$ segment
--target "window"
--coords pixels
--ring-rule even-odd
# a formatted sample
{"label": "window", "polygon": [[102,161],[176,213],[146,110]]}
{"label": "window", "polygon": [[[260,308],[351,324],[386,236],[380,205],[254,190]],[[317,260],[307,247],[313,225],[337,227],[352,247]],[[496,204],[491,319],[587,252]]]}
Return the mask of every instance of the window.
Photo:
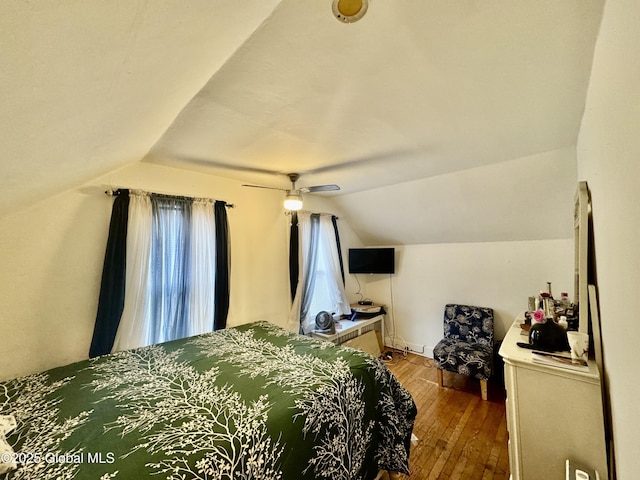
{"label": "window", "polygon": [[[215,266],[210,265],[214,257],[208,253],[214,249],[215,235],[212,205],[200,205],[189,200],[163,197],[152,197],[153,220],[152,224],[151,259],[149,267],[149,287],[146,293],[150,306],[149,345],[207,332],[213,330],[213,317]],[[196,235],[203,235],[200,244],[205,251],[199,251],[195,247]],[[207,273],[195,279],[194,268],[205,268]],[[191,306],[201,302],[206,303],[199,311],[191,311]],[[196,222],[204,222],[205,226],[200,232],[195,227]],[[210,295],[201,297],[199,293],[203,287],[210,292]],[[201,281],[205,285],[197,285]]]}
{"label": "window", "polygon": [[168,341],[225,327],[229,303],[229,272],[228,229],[225,202],[125,191],[114,203],[96,322],[90,356]]}
{"label": "window", "polygon": [[298,229],[292,229],[292,235],[298,234],[299,242],[299,256],[298,260],[299,270],[298,279],[289,322],[289,328],[307,334],[315,328],[315,317],[320,310],[338,314],[350,314],[350,306],[345,294],[342,261],[339,249],[339,239],[335,217],[323,214],[311,214],[306,211],[298,215]]}

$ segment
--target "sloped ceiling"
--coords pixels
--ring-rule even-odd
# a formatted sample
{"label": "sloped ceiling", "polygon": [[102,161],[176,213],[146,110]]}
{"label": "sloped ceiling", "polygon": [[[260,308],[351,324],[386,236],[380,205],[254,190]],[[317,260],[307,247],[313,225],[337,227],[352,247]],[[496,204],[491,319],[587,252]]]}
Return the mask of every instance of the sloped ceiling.
{"label": "sloped ceiling", "polygon": [[[188,104],[151,152],[147,160],[202,168],[243,179],[262,170],[281,172],[308,172],[306,183],[340,183],[344,191],[352,192],[507,160],[575,145],[582,112],[602,2],[578,0],[506,1],[373,1],[363,20],[346,26],[331,17],[330,1],[283,0],[271,15]],[[270,178],[272,184],[288,185],[286,178]],[[254,181],[270,181],[255,175]]]}
{"label": "sloped ceiling", "polygon": [[0,105],[0,151],[2,166],[0,182],[0,213],[82,183],[128,163],[140,161],[166,130],[182,109],[269,15],[277,4],[278,0],[261,0],[248,3],[239,9],[237,0],[150,1],[145,0],[97,1],[67,0],[52,2],[39,0],[31,1],[0,2],[0,88],[3,96]]}
{"label": "sloped ceiling", "polygon": [[[127,163],[142,161],[188,168],[253,183],[287,187],[286,171],[303,173],[300,185],[338,183],[342,188],[335,200],[364,218],[368,217],[357,204],[374,189],[404,194],[425,187],[417,181],[574,147],[583,111],[603,0],[475,0],[371,1],[367,14],[358,23],[342,24],[332,17],[331,0],[210,0],[182,2],[149,2],[143,1],[69,2],[10,2],[0,5],[3,104],[0,135],[3,169],[0,192],[1,209],[76,185]],[[558,185],[540,186],[539,199]],[[370,233],[375,227],[361,222],[361,231]],[[393,214],[376,219],[378,225],[393,218]]]}

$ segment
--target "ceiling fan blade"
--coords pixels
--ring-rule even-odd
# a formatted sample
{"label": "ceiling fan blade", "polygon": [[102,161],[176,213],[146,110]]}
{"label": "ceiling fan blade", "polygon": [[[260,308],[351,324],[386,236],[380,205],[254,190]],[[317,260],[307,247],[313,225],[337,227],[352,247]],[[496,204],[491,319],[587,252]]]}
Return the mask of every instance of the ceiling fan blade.
{"label": "ceiling fan blade", "polygon": [[286,189],[275,187],[264,186],[260,185],[246,184],[242,184],[242,186],[247,187],[257,188],[268,189],[284,191],[288,191]]}
{"label": "ceiling fan blade", "polygon": [[315,192],[330,191],[335,191],[340,190],[339,186],[334,184],[331,184],[327,185],[321,185],[302,188],[301,189],[302,191],[311,193]]}

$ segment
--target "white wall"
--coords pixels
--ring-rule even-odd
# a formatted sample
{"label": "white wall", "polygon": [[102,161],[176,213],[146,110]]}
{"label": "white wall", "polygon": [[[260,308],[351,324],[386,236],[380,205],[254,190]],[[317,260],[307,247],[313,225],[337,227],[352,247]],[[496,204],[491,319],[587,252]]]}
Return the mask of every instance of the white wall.
{"label": "white wall", "polygon": [[526,309],[528,296],[537,294],[551,280],[556,295],[565,290],[573,297],[573,200],[577,183],[575,148],[570,147],[480,167],[337,197],[334,202],[342,208],[366,244],[395,246],[398,254],[396,274],[390,278],[383,276],[360,276],[366,296],[389,305],[394,301],[386,330],[393,331],[394,326],[412,350],[431,356],[433,347],[442,336],[443,307],[447,303],[465,303],[491,307],[496,311],[496,338],[501,340],[517,314]]}
{"label": "white wall", "polygon": [[548,240],[538,241],[443,244],[396,246],[396,274],[390,277],[381,275],[361,276],[366,284],[366,295],[378,302],[392,306],[387,322],[387,333],[392,333],[395,326],[400,347],[408,343],[411,349],[421,351],[424,345],[424,355],[431,357],[433,347],[442,338],[444,305],[449,302],[491,307],[495,310],[495,327],[496,339],[502,339],[517,314],[526,309],[528,297],[546,289],[546,282],[551,280],[554,295],[566,290],[573,297],[573,240]]}
{"label": "white wall", "polygon": [[640,241],[640,134],[640,19],[637,0],[608,0],[605,5],[604,15],[596,48],[588,97],[577,149],[579,178],[587,181],[592,194],[595,249],[606,379],[611,408],[617,477],[622,480],[636,478],[640,475],[638,452],[640,445],[640,408],[638,404],[640,385],[637,380],[637,366],[640,362],[640,351],[637,346],[640,335],[640,320],[636,317],[640,307],[640,258],[638,245]]}

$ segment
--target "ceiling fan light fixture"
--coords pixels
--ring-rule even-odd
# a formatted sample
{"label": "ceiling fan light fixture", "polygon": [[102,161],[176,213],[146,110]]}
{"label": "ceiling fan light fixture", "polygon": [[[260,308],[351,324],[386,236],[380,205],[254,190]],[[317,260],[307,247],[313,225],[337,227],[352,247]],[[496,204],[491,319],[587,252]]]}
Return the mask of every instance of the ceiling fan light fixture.
{"label": "ceiling fan light fixture", "polygon": [[290,189],[286,189],[282,188],[259,185],[243,184],[243,186],[256,188],[277,190],[286,191],[286,196],[284,202],[284,207],[286,210],[293,211],[301,210],[303,206],[302,193],[311,193],[333,191],[341,190],[339,186],[334,184],[324,185],[317,185],[308,187],[298,188],[296,186],[296,182],[300,176],[297,172],[287,174],[292,184]]}
{"label": "ceiling fan light fixture", "polygon": [[284,208],[291,211],[297,211],[301,209],[303,205],[302,196],[297,192],[288,191],[284,201]]}

